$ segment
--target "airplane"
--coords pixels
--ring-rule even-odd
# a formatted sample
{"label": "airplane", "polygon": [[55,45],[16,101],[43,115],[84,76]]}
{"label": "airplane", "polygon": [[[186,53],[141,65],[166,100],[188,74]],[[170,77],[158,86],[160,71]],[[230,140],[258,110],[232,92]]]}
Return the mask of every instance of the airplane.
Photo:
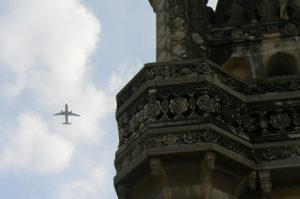
{"label": "airplane", "polygon": [[70,125],[72,124],[68,122],[68,117],[71,116],[81,116],[77,114],[76,114],[71,111],[68,111],[68,104],[65,104],[65,111],[62,111],[59,113],[54,114],[54,116],[62,115],[65,116],[65,122],[61,124]]}

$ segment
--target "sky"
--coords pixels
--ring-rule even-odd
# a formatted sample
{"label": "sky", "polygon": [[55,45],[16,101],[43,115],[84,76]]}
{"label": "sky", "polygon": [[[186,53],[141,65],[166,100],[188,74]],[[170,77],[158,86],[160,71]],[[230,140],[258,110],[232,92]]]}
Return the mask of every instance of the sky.
{"label": "sky", "polygon": [[[113,185],[113,177],[115,173],[113,162],[118,143],[118,134],[115,120],[116,94],[144,64],[155,61],[155,15],[147,0],[0,0],[0,144],[0,198],[11,199],[117,199]],[[52,117],[54,113],[60,112],[64,107],[65,103],[69,103],[69,108],[82,116],[69,118],[72,125],[61,125],[65,118],[59,117]]]}

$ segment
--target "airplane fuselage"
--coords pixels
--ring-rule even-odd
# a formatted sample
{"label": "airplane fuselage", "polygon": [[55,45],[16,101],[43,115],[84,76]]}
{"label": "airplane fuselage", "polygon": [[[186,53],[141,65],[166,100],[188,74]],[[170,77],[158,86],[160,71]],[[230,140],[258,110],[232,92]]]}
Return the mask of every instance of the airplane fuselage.
{"label": "airplane fuselage", "polygon": [[68,112],[68,104],[65,104],[65,112],[69,113]]}

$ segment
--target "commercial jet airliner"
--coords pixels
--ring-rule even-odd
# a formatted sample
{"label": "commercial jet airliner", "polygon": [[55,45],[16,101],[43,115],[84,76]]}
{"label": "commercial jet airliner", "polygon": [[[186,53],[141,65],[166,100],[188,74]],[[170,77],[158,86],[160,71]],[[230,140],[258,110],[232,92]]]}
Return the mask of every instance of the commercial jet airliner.
{"label": "commercial jet airliner", "polygon": [[68,111],[68,104],[65,104],[65,111],[62,111],[59,113],[54,114],[54,116],[62,115],[65,116],[65,122],[61,124],[70,125],[72,124],[68,122],[68,117],[71,116],[81,116],[77,114],[76,114],[71,111]]}

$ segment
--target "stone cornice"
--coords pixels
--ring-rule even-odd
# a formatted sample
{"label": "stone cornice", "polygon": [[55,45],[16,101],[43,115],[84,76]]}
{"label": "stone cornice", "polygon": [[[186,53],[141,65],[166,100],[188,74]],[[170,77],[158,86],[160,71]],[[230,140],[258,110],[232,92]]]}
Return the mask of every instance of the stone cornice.
{"label": "stone cornice", "polygon": [[215,82],[216,84],[220,84],[241,95],[247,96],[253,100],[254,99],[248,96],[262,96],[262,94],[269,94],[273,93],[274,96],[280,93],[286,93],[300,90],[300,76],[291,76],[287,78],[284,77],[280,78],[271,78],[263,80],[255,80],[243,81],[229,74],[220,67],[207,59],[176,62],[167,62],[163,63],[147,64],[117,95],[117,103],[118,109],[136,93],[148,83],[154,82],[155,86],[157,86],[157,82],[164,80],[172,82],[173,81],[177,81],[181,79],[194,79],[198,80],[200,76],[205,76],[208,81]]}

